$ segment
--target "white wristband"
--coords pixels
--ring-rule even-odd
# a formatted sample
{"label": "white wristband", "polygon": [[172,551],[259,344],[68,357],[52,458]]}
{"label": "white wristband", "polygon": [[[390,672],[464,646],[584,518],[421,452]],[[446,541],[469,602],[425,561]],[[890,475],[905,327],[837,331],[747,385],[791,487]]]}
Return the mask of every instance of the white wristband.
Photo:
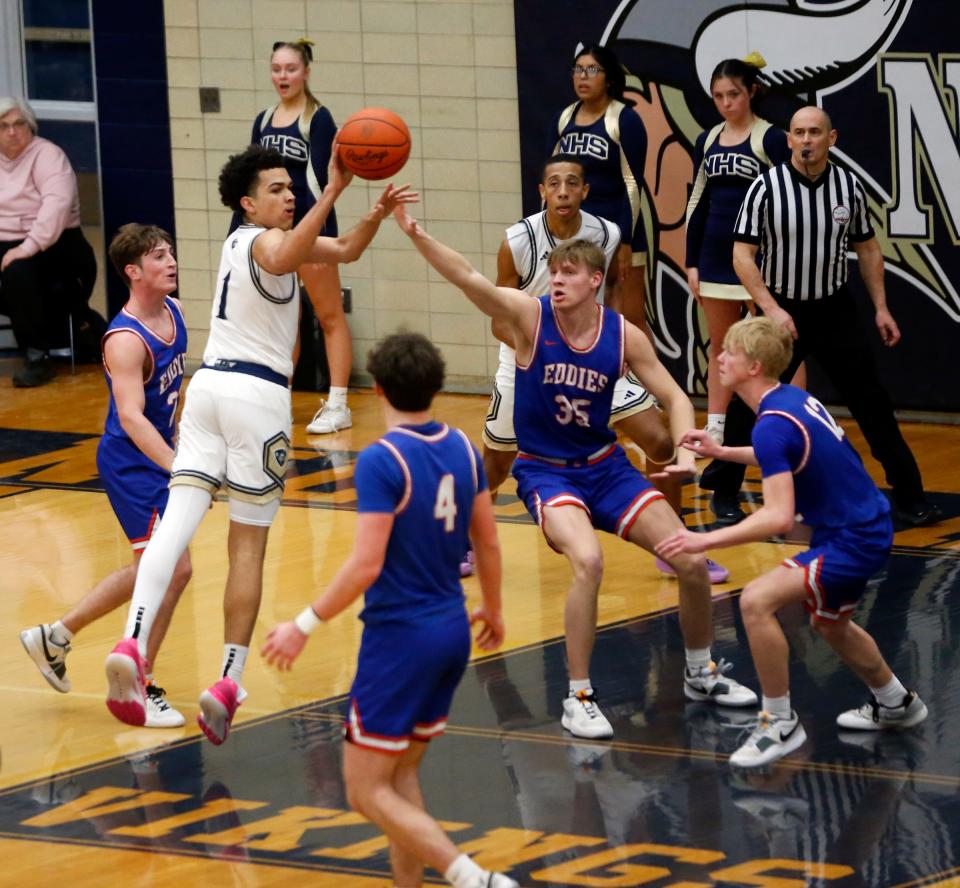
{"label": "white wristband", "polygon": [[295,618],[293,622],[304,635],[309,635],[319,626],[324,622],[315,612],[311,606],[308,606],[299,614]]}

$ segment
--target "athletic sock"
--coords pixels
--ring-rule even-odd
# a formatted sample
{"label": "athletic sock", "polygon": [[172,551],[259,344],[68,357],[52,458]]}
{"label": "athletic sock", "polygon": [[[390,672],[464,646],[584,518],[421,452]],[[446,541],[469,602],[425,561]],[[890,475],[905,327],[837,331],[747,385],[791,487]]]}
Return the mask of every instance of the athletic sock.
{"label": "athletic sock", "polygon": [[49,625],[49,636],[52,642],[61,646],[66,646],[72,639],[74,634],[59,620]]}
{"label": "athletic sock", "polygon": [[229,677],[236,683],[238,687],[242,687],[242,677],[246,661],[249,651],[249,647],[227,643],[224,647],[223,661],[221,673],[222,677]]}
{"label": "athletic sock", "polygon": [[789,692],[785,696],[773,697],[762,696],[762,710],[778,718],[789,719],[792,713],[792,711]]}
{"label": "athletic sock", "polygon": [[329,406],[334,407],[342,406],[347,407],[347,395],[348,391],[347,387],[330,386],[327,402]]}
{"label": "athletic sock", "polygon": [[593,690],[591,680],[588,678],[584,680],[569,680],[569,695],[574,696],[579,692],[584,691],[590,694]]}
{"label": "athletic sock", "polygon": [[715,426],[722,430],[724,429],[726,416],[726,413],[708,413],[708,417],[707,426]]}
{"label": "athletic sock", "polygon": [[451,864],[443,875],[454,888],[475,888],[484,884],[482,880],[488,874],[466,854],[461,853]]}
{"label": "athletic sock", "polygon": [[694,676],[698,675],[701,669],[709,666],[712,659],[710,646],[704,649],[685,649],[686,666],[689,675]]}
{"label": "athletic sock", "polygon": [[890,708],[901,706],[906,695],[907,691],[898,678],[894,675],[888,683],[882,687],[870,689],[879,703],[884,706]]}
{"label": "athletic sock", "polygon": [[171,487],[164,515],[143,553],[138,568],[134,590],[123,637],[136,637],[141,657],[146,659],[147,641],[156,615],[170,582],[176,565],[208,509],[212,495],[207,490],[192,486],[176,485]]}

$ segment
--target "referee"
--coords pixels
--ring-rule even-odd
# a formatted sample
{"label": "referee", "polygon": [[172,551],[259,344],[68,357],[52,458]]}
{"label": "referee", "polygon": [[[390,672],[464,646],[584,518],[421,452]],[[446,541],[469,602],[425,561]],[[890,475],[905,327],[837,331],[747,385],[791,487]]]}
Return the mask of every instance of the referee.
{"label": "referee", "polygon": [[[853,243],[862,277],[875,308],[875,324],[885,346],[892,347],[900,340],[900,331],[886,305],[882,254],[869,220],[864,190],[853,174],[829,162],[829,149],[838,138],[827,113],[818,107],[803,107],[794,114],[789,130],[790,161],[765,171],[750,185],[735,226],[734,269],[761,312],[786,328],[795,339],[793,358],[780,380],[788,383],[807,354],[815,358],[846,403],[876,458],[882,465],[893,496],[894,516],[902,527],[932,524],[942,517],[938,508],[925,500],[919,468],[899,429],[888,394],[882,387],[867,338],[859,325],[854,300],[848,288],[848,241]],[[714,491],[712,506],[719,524],[733,524],[745,517],[737,501],[746,466],[715,460],[702,475],[701,487]],[[724,442],[725,446],[748,446],[755,413],[735,396],[728,411]],[[756,265],[757,250],[762,248],[762,267]]]}

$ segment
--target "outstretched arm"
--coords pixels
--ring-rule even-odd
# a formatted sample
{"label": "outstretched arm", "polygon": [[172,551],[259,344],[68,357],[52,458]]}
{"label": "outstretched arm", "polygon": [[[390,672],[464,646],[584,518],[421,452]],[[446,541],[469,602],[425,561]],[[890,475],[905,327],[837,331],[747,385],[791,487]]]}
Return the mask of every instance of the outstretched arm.
{"label": "outstretched arm", "polygon": [[405,204],[419,201],[419,192],[410,191],[410,184],[395,187],[389,184],[380,197],[358,224],[345,234],[336,238],[320,237],[316,239],[308,259],[309,262],[333,264],[354,262],[360,256],[372,240],[376,233],[382,220],[399,207]]}
{"label": "outstretched arm", "polygon": [[[694,410],[689,398],[659,360],[649,339],[638,327],[625,320],[625,355],[627,363],[648,390],[654,395],[667,411],[673,441],[678,445],[686,431],[695,425]],[[677,447],[677,465],[669,467],[671,473],[695,474],[695,460],[692,451]]]}
{"label": "outstretched arm", "polygon": [[536,323],[538,309],[535,301],[519,290],[494,285],[475,269],[464,256],[427,234],[407,212],[402,205],[395,210],[394,215],[400,227],[410,238],[420,253],[440,274],[457,287],[485,314],[507,322],[520,339],[514,338],[515,347],[531,343]]}
{"label": "outstretched arm", "polygon": [[704,552],[711,549],[731,546],[747,542],[764,540],[773,535],[785,534],[793,528],[795,516],[795,495],[792,473],[782,472],[775,475],[764,477],[762,482],[763,506],[738,524],[705,533],[694,533],[684,528],[676,531],[655,546],[656,555],[668,559],[683,552],[692,553]]}

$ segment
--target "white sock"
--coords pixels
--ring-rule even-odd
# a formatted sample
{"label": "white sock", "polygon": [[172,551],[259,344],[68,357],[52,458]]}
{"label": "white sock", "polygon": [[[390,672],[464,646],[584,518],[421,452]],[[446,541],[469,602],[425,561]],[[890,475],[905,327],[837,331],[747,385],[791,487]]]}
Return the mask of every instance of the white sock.
{"label": "white sock", "polygon": [[789,692],[785,696],[773,697],[762,696],[762,710],[778,718],[789,719],[792,713],[792,711]]}
{"label": "white sock", "polygon": [[189,543],[210,505],[211,495],[207,490],[191,486],[177,485],[170,489],[168,503],[163,518],[143,553],[139,564],[124,637],[136,637],[141,657],[146,658],[147,640],[160,605],[171,580],[175,566]]}
{"label": "white sock", "polygon": [[348,391],[347,387],[330,386],[327,402],[329,406],[334,407],[342,406],[347,407],[347,395]]}
{"label": "white sock", "polygon": [[708,418],[707,423],[708,427],[713,426],[717,427],[721,430],[723,430],[725,425],[726,413],[708,413]]}
{"label": "white sock", "polygon": [[55,644],[62,646],[66,646],[72,639],[75,635],[59,620],[49,625],[49,636],[51,641]]}
{"label": "white sock", "polygon": [[710,647],[703,649],[685,649],[686,664],[688,672],[691,676],[698,675],[701,669],[709,666],[712,660],[711,651]]}
{"label": "white sock", "polygon": [[454,888],[474,888],[483,884],[482,880],[488,874],[466,854],[461,853],[451,864],[443,875]]}
{"label": "white sock", "polygon": [[230,678],[236,683],[239,688],[242,684],[242,677],[246,661],[249,651],[249,647],[227,643],[224,646],[223,660],[221,672],[221,676]]}
{"label": "white sock", "polygon": [[592,692],[592,686],[590,678],[583,680],[569,680],[569,695],[574,696],[581,691]]}
{"label": "white sock", "polygon": [[894,675],[886,685],[880,688],[870,688],[879,703],[884,706],[890,708],[901,706],[906,695],[907,691],[896,676]]}

